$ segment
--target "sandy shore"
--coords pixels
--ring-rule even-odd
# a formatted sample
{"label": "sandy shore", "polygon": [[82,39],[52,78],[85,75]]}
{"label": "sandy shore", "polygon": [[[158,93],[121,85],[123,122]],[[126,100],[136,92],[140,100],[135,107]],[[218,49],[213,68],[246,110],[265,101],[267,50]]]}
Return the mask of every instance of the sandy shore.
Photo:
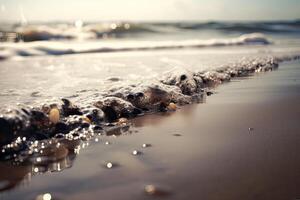
{"label": "sandy shore", "polygon": [[[248,78],[236,80],[218,87],[215,94],[208,97],[205,103],[183,107],[172,113],[158,114],[141,117],[133,120],[130,129],[120,136],[100,136],[98,141],[88,141],[83,143],[84,147],[78,155],[73,155],[63,162],[70,163],[53,163],[50,170],[61,172],[53,173],[36,173],[33,166],[17,166],[5,168],[6,164],[0,163],[1,171],[10,169],[11,175],[1,175],[0,183],[7,181],[15,182],[19,185],[12,190],[1,192],[0,199],[34,199],[38,194],[49,193],[56,199],[150,199],[154,196],[158,199],[244,199],[270,199],[275,200],[300,198],[300,160],[299,156],[300,148],[300,127],[299,123],[300,107],[300,62],[281,64],[278,70],[257,75]],[[150,194],[144,191],[144,187],[149,184],[158,189]],[[108,170],[104,165],[110,162],[114,165]],[[143,143],[150,144],[148,148],[142,148]],[[139,151],[138,155],[131,155],[134,150]]]}

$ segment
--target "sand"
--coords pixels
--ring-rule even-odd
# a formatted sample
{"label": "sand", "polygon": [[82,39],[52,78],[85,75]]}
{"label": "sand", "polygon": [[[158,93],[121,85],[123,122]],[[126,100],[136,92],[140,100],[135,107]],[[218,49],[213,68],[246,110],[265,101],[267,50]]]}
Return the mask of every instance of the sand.
{"label": "sand", "polygon": [[[1,176],[0,183],[4,184],[8,180],[17,183],[17,187],[0,193],[0,199],[32,199],[41,194],[50,193],[54,199],[150,199],[154,198],[159,199],[244,199],[270,199],[275,200],[300,198],[300,160],[299,156],[300,148],[300,127],[299,123],[300,107],[300,62],[283,63],[276,71],[270,72],[232,81],[216,88],[214,95],[208,97],[204,103],[182,107],[175,112],[143,116],[133,120],[130,129],[119,136],[99,136],[97,140],[82,142],[79,154],[71,154],[63,161],[55,162],[48,166],[49,171],[45,173],[35,172],[35,165],[7,167],[7,164],[0,163]],[[145,192],[145,185],[152,185],[158,190]],[[105,165],[110,162],[114,165],[109,170]],[[152,145],[146,148],[141,147],[145,143]],[[134,150],[139,151],[138,155],[131,155]],[[4,176],[9,168],[10,174]]]}

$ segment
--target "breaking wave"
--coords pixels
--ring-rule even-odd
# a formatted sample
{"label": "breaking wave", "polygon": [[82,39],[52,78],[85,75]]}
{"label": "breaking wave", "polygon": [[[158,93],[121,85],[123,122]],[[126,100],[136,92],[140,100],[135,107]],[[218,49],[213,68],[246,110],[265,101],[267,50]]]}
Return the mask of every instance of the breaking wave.
{"label": "breaking wave", "polygon": [[204,71],[190,71],[182,68],[178,68],[165,73],[160,77],[154,80],[144,80],[139,83],[114,87],[96,94],[91,99],[86,96],[73,102],[69,99],[63,97],[61,102],[47,102],[43,105],[35,107],[21,107],[15,110],[7,110],[0,117],[0,131],[2,135],[0,139],[0,159],[12,159],[14,154],[24,151],[21,155],[23,160],[33,155],[28,149],[34,148],[35,142],[33,141],[41,140],[48,145],[47,141],[51,141],[51,138],[58,138],[62,140],[74,140],[85,139],[92,136],[97,133],[106,134],[113,128],[115,129],[119,127],[124,128],[128,127],[128,123],[127,119],[145,114],[146,113],[175,111],[177,107],[201,101],[211,94],[209,88],[230,80],[235,77],[247,76],[256,72],[260,72],[271,71],[278,67],[279,63],[288,60],[299,59],[300,55],[295,54],[291,55],[271,56],[245,59],[236,63]]}
{"label": "breaking wave", "polygon": [[221,39],[197,40],[171,41],[123,41],[106,43],[104,42],[77,43],[55,42],[43,42],[21,43],[3,43],[0,47],[0,59],[3,59],[15,56],[28,56],[51,55],[79,54],[86,53],[101,53],[110,52],[133,51],[158,50],[167,49],[194,48],[212,47],[229,46],[252,45],[267,45],[271,43],[265,35],[257,33],[253,33],[251,34],[245,34],[235,38]]}
{"label": "breaking wave", "polygon": [[138,36],[144,36],[156,34],[184,34],[188,31],[196,34],[203,31],[210,31],[224,33],[233,33],[244,34],[258,32],[266,34],[296,34],[300,33],[300,20],[294,20],[292,21],[278,21],[256,22],[187,22],[165,23],[140,23],[126,22],[104,23],[85,23],[81,21],[77,21],[74,23],[59,23],[37,24],[20,25],[14,24],[0,24],[0,41],[23,41],[28,42],[46,40],[52,40],[95,39],[118,38],[134,38]]}

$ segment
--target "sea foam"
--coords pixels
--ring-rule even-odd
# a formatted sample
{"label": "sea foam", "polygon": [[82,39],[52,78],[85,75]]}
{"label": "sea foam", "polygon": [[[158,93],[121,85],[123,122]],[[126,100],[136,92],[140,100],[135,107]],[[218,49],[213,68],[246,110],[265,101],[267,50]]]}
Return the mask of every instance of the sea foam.
{"label": "sea foam", "polygon": [[75,42],[43,41],[27,43],[4,43],[0,44],[0,58],[4,59],[17,56],[30,56],[53,55],[79,54],[88,53],[100,53],[113,52],[136,51],[158,50],[169,49],[192,48],[217,47],[228,46],[253,45],[267,45],[272,43],[265,35],[258,33],[253,33],[251,34],[246,34],[239,37],[224,39],[195,40],[173,41],[121,41],[101,42],[97,41],[89,42]]}

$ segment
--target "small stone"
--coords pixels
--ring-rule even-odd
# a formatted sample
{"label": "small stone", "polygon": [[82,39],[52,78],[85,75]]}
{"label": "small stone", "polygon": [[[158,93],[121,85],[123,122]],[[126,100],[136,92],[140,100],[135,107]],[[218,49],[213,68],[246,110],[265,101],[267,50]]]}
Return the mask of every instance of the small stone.
{"label": "small stone", "polygon": [[172,135],[177,137],[182,136],[180,133],[175,133]]}
{"label": "small stone", "polygon": [[119,124],[127,123],[128,122],[127,118],[119,118],[118,123]]}
{"label": "small stone", "polygon": [[69,132],[69,128],[67,124],[63,122],[58,122],[57,124],[56,122],[55,128],[55,132],[58,133],[64,133],[65,134]]}
{"label": "small stone", "polygon": [[207,96],[211,96],[213,93],[214,92],[208,91],[206,92]]}
{"label": "small stone", "polygon": [[89,124],[91,124],[91,120],[87,117],[86,116],[82,116],[82,118],[81,119],[85,122]]}
{"label": "small stone", "polygon": [[154,185],[146,185],[145,188],[145,192],[148,194],[153,195],[155,193],[156,189]]}
{"label": "small stone", "polygon": [[50,193],[46,193],[44,194],[38,195],[36,198],[36,200],[52,200],[52,197]]}
{"label": "small stone", "polygon": [[165,196],[170,195],[170,191],[162,187],[160,187],[150,184],[151,185],[146,185],[144,189],[144,190],[147,195],[156,196]]}
{"label": "small stone", "polygon": [[63,113],[64,116],[75,115],[81,115],[83,114],[77,106],[73,105],[73,103],[69,100],[65,98],[60,99],[63,101],[62,109]]}
{"label": "small stone", "polygon": [[132,152],[132,156],[133,154],[134,156],[142,154],[141,152],[137,150],[133,150]]}
{"label": "small stone", "polygon": [[177,109],[177,105],[175,103],[171,102],[167,107],[167,109],[171,111],[175,111]]}
{"label": "small stone", "polygon": [[51,109],[49,113],[49,120],[54,124],[58,123],[60,119],[60,113],[57,107],[55,107]]}
{"label": "small stone", "polygon": [[176,137],[182,136],[182,135],[178,133],[174,133],[176,134],[173,134],[173,136],[178,136]]}
{"label": "small stone", "polygon": [[142,145],[143,148],[151,147],[153,145],[145,143],[143,144]]}

